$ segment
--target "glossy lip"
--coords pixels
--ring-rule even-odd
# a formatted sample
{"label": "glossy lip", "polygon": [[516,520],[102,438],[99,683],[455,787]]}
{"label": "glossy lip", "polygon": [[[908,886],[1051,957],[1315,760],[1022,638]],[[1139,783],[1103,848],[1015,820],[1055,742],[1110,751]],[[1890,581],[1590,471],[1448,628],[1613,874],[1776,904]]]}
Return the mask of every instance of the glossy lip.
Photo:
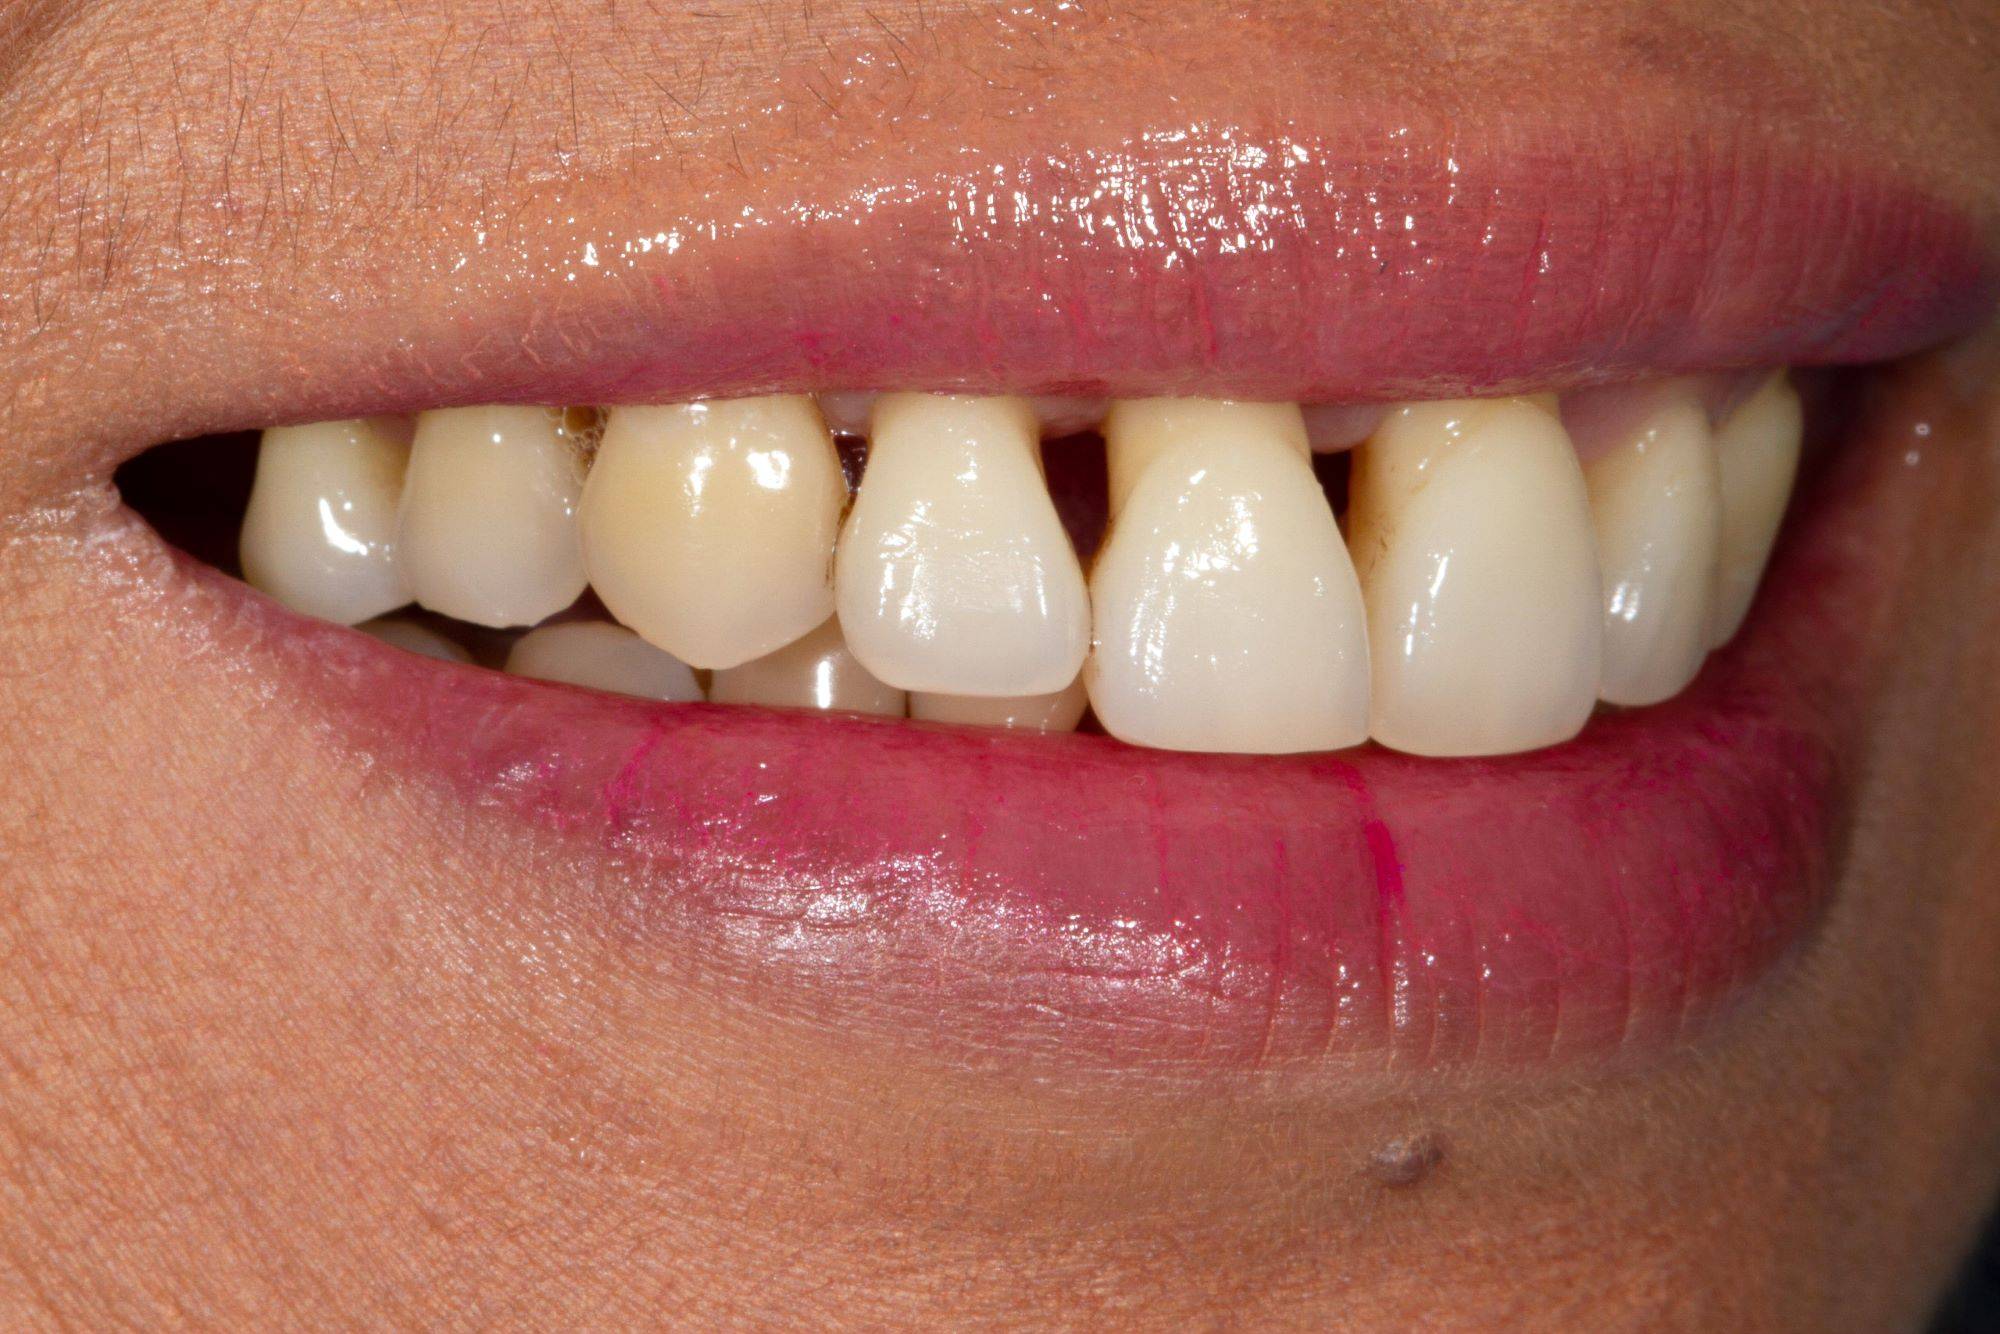
{"label": "glossy lip", "polygon": [[[1311,1057],[1411,1070],[1652,1050],[1698,1031],[1792,950],[1825,904],[1842,821],[1843,720],[1863,715],[1870,647],[1896,581],[1878,555],[1860,560],[1857,533],[1883,552],[1909,514],[1883,450],[1856,448],[1811,504],[1749,632],[1679,701],[1600,719],[1573,745],[1501,761],[1420,761],[1372,750],[1306,758],[1213,758],[1140,751],[1093,737],[1040,738],[628,701],[406,658],[351,633],[298,620],[210,572],[193,581],[210,627],[388,773],[589,852],[594,875],[618,886],[600,920],[642,954],[698,953],[789,978],[811,1002],[905,1012],[913,1031],[1115,1065],[1276,1063]],[[461,257],[462,300],[354,309],[355,346],[317,345],[295,368],[288,420],[485,401],[610,402],[782,389],[877,386],[1370,399],[1595,382],[1632,374],[1887,357],[1962,329],[1990,303],[1995,273],[1971,223],[1909,191],[1740,151],[1651,171],[1644,154],[1585,159],[1533,144],[1272,138],[1231,131],[996,164],[973,156],[939,179],[769,187],[784,208],[697,198],[670,215],[639,191],[610,190],[536,239]],[[1103,189],[1128,219],[1158,199],[1153,232],[1079,221]],[[367,341],[379,326],[435,361],[383,360]]]}

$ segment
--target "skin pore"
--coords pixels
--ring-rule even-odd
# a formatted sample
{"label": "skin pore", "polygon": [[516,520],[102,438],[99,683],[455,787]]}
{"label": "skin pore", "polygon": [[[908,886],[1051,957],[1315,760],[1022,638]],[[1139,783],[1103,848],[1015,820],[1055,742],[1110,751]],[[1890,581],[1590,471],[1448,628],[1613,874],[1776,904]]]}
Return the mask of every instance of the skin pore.
{"label": "skin pore", "polygon": [[[1629,125],[1769,118],[1796,143],[1839,142],[1962,211],[1990,237],[2000,216],[2000,16],[1937,3],[1672,4],[762,3],[717,6],[580,0],[411,6],[364,0],[16,4],[0,23],[0,727],[0,1322],[9,1326],[488,1325],[1063,1323],[1384,1328],[1893,1329],[1919,1321],[2000,1185],[2000,897],[1992,892],[2000,747],[2000,384],[1993,349],[1975,343],[1892,374],[1925,409],[1904,488],[1903,578],[1831,916],[1803,959],[1733,1023],[1665,1059],[1539,1076],[1290,1069],[1167,1079],[904,1038],[893,1010],[835,1024],[765,971],[632,944],[640,929],[601,910],[618,879],[543,831],[462,811],[334,743],[323,720],[179,618],[187,585],[159,550],[100,541],[114,463],[153,441],[350,410],[375,385],[435,385],[438,400],[499,393],[505,360],[572,337],[573,200],[608,199],[619,216],[842,195],[880,171],[918,180],[957,149],[1104,143],[1156,122],[1277,124],[1304,86],[1465,123],[1467,135],[1623,104]],[[466,326],[454,304],[524,309],[525,340]],[[782,241],[754,261],[784,273]]]}

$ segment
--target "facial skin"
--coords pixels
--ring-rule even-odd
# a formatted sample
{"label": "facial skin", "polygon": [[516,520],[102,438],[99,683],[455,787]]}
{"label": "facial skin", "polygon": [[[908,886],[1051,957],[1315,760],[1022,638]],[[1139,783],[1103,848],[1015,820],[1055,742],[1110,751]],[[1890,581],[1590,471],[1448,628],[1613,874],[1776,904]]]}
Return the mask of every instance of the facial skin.
{"label": "facial skin", "polygon": [[[1632,89],[1651,114],[1778,115],[1803,142],[1839,137],[1995,230],[2000,220],[2000,15],[1959,5],[1800,0],[1742,15],[1724,3],[1291,5],[544,4],[156,3],[17,5],[0,17],[0,697],[0,1324],[918,1325],[927,1321],[1469,1329],[1893,1329],[1919,1323],[2000,1184],[1999,802],[2000,383],[1988,348],[1912,372],[1969,386],[1926,453],[1924,511],[1831,917],[1803,960],[1736,1022],[1668,1058],[1553,1077],[1408,1080],[1239,1072],[1168,1084],[897,1041],[893,1018],[830,1026],[771,976],[635,951],[591,906],[605,879],[555,838],[453,809],[332,744],[311,714],[176,622],[173,570],[78,541],[103,510],[110,467],[143,444],[341,403],[355,382],[446,378],[483,352],[445,308],[389,329],[369,314],[446,291],[468,217],[494,217],[508,258],[474,262],[483,296],[502,305],[561,263],[565,191],[646,199],[793,189],[900,153],[919,165],[959,135],[1056,142],[1179,102],[1184,116],[1250,114],[1213,89],[1274,61],[1323,69],[1326,88],[1474,117],[1504,106],[1570,114]],[[331,351],[320,319],[353,328]]]}

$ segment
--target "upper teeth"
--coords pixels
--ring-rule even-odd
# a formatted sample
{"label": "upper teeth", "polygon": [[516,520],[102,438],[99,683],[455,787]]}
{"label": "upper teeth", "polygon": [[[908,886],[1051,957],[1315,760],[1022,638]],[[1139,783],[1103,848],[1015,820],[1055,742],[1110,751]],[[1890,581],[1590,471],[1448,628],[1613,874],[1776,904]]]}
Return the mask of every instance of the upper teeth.
{"label": "upper teeth", "polygon": [[[393,421],[346,422],[268,431],[241,543],[246,578],[300,611],[353,624],[409,603],[494,628],[536,625],[574,602],[588,581],[623,626],[564,621],[519,639],[510,671],[665,699],[702,698],[696,668],[713,669],[708,698],[1058,730],[1075,727],[1088,700],[1107,732],[1134,743],[1178,749],[1276,753],[1377,742],[1424,755],[1485,755],[1558,744],[1582,728],[1598,700],[1638,706],[1673,696],[1741,625],[1767,562],[1798,465],[1800,400],[1780,372],[1710,429],[1711,387],[1683,380],[1558,402],[1551,396],[1335,410],[1189,400],[1094,402],[901,394],[771,398],[612,409],[585,482],[586,451],[562,413],[532,408],[453,409],[421,414],[413,438]],[[1041,439],[1102,421],[1111,525],[1086,581],[1043,478]],[[1346,540],[1311,467],[1311,449],[1346,449],[1365,430],[1351,466]],[[872,436],[865,474],[851,506],[830,428]]]}

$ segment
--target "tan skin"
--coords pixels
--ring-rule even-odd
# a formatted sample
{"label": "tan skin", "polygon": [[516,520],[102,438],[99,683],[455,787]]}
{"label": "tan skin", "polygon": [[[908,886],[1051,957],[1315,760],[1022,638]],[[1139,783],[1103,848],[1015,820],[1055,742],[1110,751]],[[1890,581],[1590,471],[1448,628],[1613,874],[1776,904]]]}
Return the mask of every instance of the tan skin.
{"label": "tan skin", "polygon": [[[1239,6],[1206,0],[1090,6],[1038,45],[1038,15],[969,4],[547,4],[112,0],[9,7],[0,27],[0,761],[0,1323],[12,1327],[899,1325],[926,1323],[1593,1329],[1882,1330],[1919,1323],[2000,1185],[2000,893],[2000,698],[2000,385],[1986,372],[1912,572],[1839,906],[1804,967],[1704,1045],[1632,1071],[1360,1090],[1239,1073],[1165,1089],[1104,1074],[1043,1084],[1005,1066],[913,1055],[862,1025],[829,1031],[744,978],[663,982],[574,914],[582,868],[559,841],[521,827],[464,828],[425,793],[383,779],[176,627],[157,567],[110,569],[79,551],[63,503],[144,442],[259,421],[263,403],[335,372],[285,316],[345,295],[422,291],[440,221],[553,168],[603,183],[711,179],[734,152],[808,173],[871,144],[976,119],[1020,94],[987,73],[1034,63],[1056,90],[1111,109],[1156,97],[1166,71],[1301,47],[1332,83],[1494,101],[1559,80],[1784,109],[1804,134],[1856,133],[1989,227],[2000,218],[2000,13],[1945,3],[1711,3]],[[856,110],[831,122],[795,115],[804,83],[891,39],[906,56],[853,79]]]}

